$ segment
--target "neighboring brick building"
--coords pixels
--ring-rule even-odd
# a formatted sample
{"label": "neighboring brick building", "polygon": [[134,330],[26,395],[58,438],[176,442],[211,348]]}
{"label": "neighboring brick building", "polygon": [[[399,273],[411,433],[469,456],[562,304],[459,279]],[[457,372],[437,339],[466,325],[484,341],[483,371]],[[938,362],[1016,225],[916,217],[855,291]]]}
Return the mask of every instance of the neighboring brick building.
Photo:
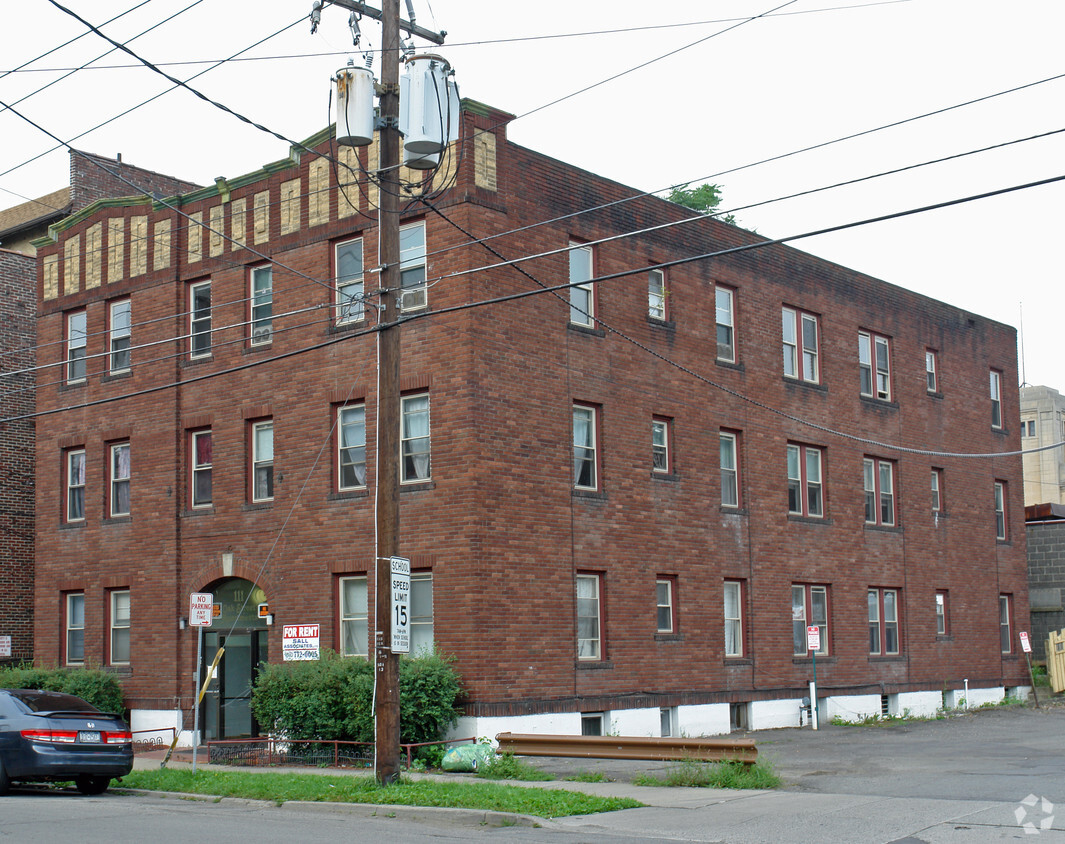
{"label": "neighboring brick building", "polygon": [[[822,627],[817,669],[825,715],[936,709],[968,680],[973,701],[1025,684],[1015,620],[1028,618],[1020,458],[972,459],[951,454],[1018,450],[1015,330],[763,239],[507,142],[506,114],[465,101],[462,149],[433,180],[435,213],[412,197],[403,219],[404,299],[401,548],[412,559],[414,640],[454,654],[468,694],[462,735],[518,730],[709,733],[795,723],[811,672],[804,627]],[[279,661],[283,624],[319,623],[324,647],[365,655],[373,588],[376,188],[363,182],[336,187],[353,158],[321,132],[283,161],[180,197],[178,207],[140,201],[98,203],[54,227],[55,242],[38,241],[42,355],[64,382],[39,391],[37,657],[40,662],[101,662],[122,674],[135,728],[176,722],[188,727],[196,636],[181,626],[191,592],[213,591],[222,611],[207,636],[207,658],[224,641],[227,652],[203,714],[207,737],[254,732],[246,691],[259,660]],[[471,304],[615,273],[625,277],[476,307]],[[758,247],[656,270],[651,265],[745,246]],[[596,240],[684,219],[681,225],[591,245]],[[362,167],[375,168],[374,147],[360,153]]]}
{"label": "neighboring brick building", "polygon": [[1030,595],[1033,659],[1045,659],[1048,632],[1065,629],[1065,505],[1049,503],[1025,507],[1026,523],[1029,591]]}

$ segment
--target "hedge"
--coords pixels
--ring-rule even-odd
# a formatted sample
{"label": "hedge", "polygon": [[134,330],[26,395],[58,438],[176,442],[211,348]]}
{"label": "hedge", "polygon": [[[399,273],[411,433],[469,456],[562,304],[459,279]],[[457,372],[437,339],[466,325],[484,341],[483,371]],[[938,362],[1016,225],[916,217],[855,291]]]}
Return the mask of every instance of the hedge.
{"label": "hedge", "polygon": [[0,688],[37,689],[62,692],[82,698],[102,711],[121,715],[124,710],[122,687],[114,676],[100,669],[76,668],[47,669],[31,667],[15,667],[11,668],[0,668]]}

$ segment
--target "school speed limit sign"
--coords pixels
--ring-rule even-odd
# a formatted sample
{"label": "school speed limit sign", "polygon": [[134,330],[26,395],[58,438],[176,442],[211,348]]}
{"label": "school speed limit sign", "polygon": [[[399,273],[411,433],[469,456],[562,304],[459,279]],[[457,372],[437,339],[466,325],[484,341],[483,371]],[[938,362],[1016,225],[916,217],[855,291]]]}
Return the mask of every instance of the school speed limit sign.
{"label": "school speed limit sign", "polygon": [[410,588],[410,559],[399,557],[390,557],[391,574],[390,581],[392,610],[391,617],[391,653],[406,654],[410,652],[410,616],[409,612]]}

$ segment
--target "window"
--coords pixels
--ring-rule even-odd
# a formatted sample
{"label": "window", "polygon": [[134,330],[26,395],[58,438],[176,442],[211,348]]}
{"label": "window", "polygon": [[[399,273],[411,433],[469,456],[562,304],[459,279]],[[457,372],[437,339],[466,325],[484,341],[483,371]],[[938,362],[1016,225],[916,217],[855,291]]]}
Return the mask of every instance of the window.
{"label": "window", "polygon": [[898,593],[895,589],[868,589],[869,642],[871,655],[897,655],[899,650]]}
{"label": "window", "polygon": [[859,332],[859,349],[860,391],[862,396],[871,397],[884,400],[891,400],[889,353],[889,342],[886,337],[866,332]]}
{"label": "window", "polygon": [[401,433],[401,483],[411,483],[430,480],[430,433],[429,398],[428,393],[401,397],[402,428]]}
{"label": "window", "polygon": [[938,393],[938,353],[934,350],[926,349],[926,377],[927,391],[930,393]]}
{"label": "window", "polygon": [[590,327],[594,325],[595,310],[594,289],[591,280],[593,276],[593,265],[592,248],[571,242],[569,256],[570,308],[570,323]]}
{"label": "window", "polygon": [[109,609],[110,625],[109,661],[111,665],[130,663],[130,592],[125,590],[110,592],[110,605]]}
{"label": "window", "polygon": [[68,593],[65,597],[65,665],[84,664],[85,655],[84,650],[84,628],[85,624],[84,611],[84,593]]}
{"label": "window", "polygon": [[190,285],[190,303],[189,307],[190,315],[190,357],[195,358],[210,355],[212,346],[211,334],[212,326],[212,315],[211,282],[208,280]]}
{"label": "window", "polygon": [[991,369],[990,374],[991,423],[992,427],[997,429],[1002,427],[1001,392],[1001,373]]}
{"label": "window", "polygon": [[818,318],[813,315],[785,307],[782,311],[784,370],[784,376],[812,383],[819,383],[818,340]]}
{"label": "window", "polygon": [[354,239],[336,245],[336,323],[341,324],[363,320],[363,244],[361,239]]}
{"label": "window", "polygon": [[433,577],[431,572],[411,572],[410,615],[410,653],[415,654],[425,651],[432,651],[434,646],[433,595]]}
{"label": "window", "polygon": [[999,599],[1000,650],[1004,654],[1008,654],[1012,653],[1012,638],[1011,629],[1012,607],[1012,596],[1008,594],[1000,594]]}
{"label": "window", "polygon": [[1022,420],[1021,425],[1021,437],[1032,438],[1036,436],[1036,423],[1034,419],[1029,420]]}
{"label": "window", "polygon": [[717,360],[731,362],[736,362],[736,356],[734,326],[734,292],[726,287],[717,286],[715,290],[717,349]]}
{"label": "window", "polygon": [[656,581],[656,628],[659,633],[675,633],[674,601],[675,579],[671,577],[659,577]]}
{"label": "window", "polygon": [[340,579],[341,655],[346,657],[353,656],[368,658],[369,653],[368,634],[368,618],[367,577],[345,577]]}
{"label": "window", "polygon": [[721,504],[725,507],[738,507],[740,503],[738,467],[738,436],[734,433],[721,431],[719,435],[719,449],[721,496]]}
{"label": "window", "polygon": [[254,268],[250,272],[251,330],[251,345],[262,345],[270,343],[272,339],[272,304],[273,300],[272,279],[272,267],[268,265]]}
{"label": "window", "polygon": [[84,449],[66,451],[65,462],[66,490],[66,505],[65,522],[76,522],[83,521],[85,517],[85,475],[86,459]]}
{"label": "window", "polygon": [[601,577],[597,574],[578,574],[576,578],[577,620],[577,654],[579,660],[600,660],[602,656],[601,615],[600,609]]}
{"label": "window", "polygon": [[111,303],[110,308],[110,372],[115,373],[129,371],[131,367],[131,303],[129,299]]}
{"label": "window", "polygon": [[827,586],[817,585],[793,584],[791,588],[792,598],[793,644],[793,656],[807,656],[809,652],[807,646],[807,626],[818,626],[820,631],[820,647],[816,655],[826,655],[829,651],[829,643]]}
{"label": "window", "polygon": [[605,713],[599,712],[592,713],[581,713],[581,727],[583,736],[601,736],[605,734],[604,725]]}
{"label": "window", "polygon": [[1001,541],[1005,541],[1008,537],[1007,513],[1006,508],[1006,483],[997,480],[994,484],[994,500],[996,531],[996,538]]}
{"label": "window", "polygon": [[891,526],[895,524],[893,464],[889,461],[865,457],[863,461],[865,504],[865,523]]}
{"label": "window", "polygon": [[665,273],[660,270],[653,269],[648,272],[648,314],[650,318],[661,321],[665,321],[667,316],[666,307],[666,292]]}
{"label": "window", "polygon": [[574,487],[578,489],[593,490],[598,489],[597,424],[597,408],[575,404],[572,409],[573,425],[573,457]]}
{"label": "window", "polygon": [[110,515],[113,517],[130,515],[130,445],[128,442],[110,445]]}
{"label": "window", "polygon": [[744,656],[743,640],[742,585],[740,581],[724,581],[724,596],[725,658],[739,658]]}
{"label": "window", "polygon": [[652,422],[652,468],[655,473],[668,473],[672,470],[669,449],[669,420],[662,418],[655,418]]}
{"label": "window", "polygon": [[938,636],[945,636],[949,634],[948,593],[946,590],[938,590],[935,595],[936,631]]}
{"label": "window", "polygon": [[365,405],[339,407],[337,411],[338,443],[338,487],[341,491],[366,487],[366,444]]}
{"label": "window", "polygon": [[86,365],[87,333],[87,317],[85,311],[79,311],[68,315],[67,322],[67,381],[71,383],[84,381],[87,373]]}
{"label": "window", "polygon": [[212,476],[213,458],[213,440],[211,430],[193,431],[190,436],[191,468],[191,504],[193,508],[210,506],[213,502]]}
{"label": "window", "polygon": [[943,478],[942,469],[931,468],[931,486],[932,508],[933,512],[939,513],[944,511],[943,482]]}
{"label": "window", "polygon": [[402,291],[399,310],[404,311],[418,310],[427,306],[426,250],[425,223],[421,221],[400,227],[400,283]]}
{"label": "window", "polygon": [[274,473],[274,431],[272,419],[253,423],[251,429],[252,449],[252,502],[272,501],[274,495],[273,481]]}
{"label": "window", "polygon": [[788,444],[787,450],[788,492],[788,508],[789,514],[819,518],[823,517],[822,468],[822,453],[820,448],[793,444]]}

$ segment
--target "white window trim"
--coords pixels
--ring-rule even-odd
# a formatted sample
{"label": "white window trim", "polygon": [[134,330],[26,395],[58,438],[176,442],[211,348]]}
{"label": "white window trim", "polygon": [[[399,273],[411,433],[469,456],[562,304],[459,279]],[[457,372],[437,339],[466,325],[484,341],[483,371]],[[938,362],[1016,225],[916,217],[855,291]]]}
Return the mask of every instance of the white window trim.
{"label": "white window trim", "polygon": [[[411,654],[415,655],[425,648],[432,649],[434,645],[434,618],[435,610],[433,598],[434,592],[432,571],[416,572],[411,572],[410,625]],[[428,615],[415,615],[416,598],[415,594],[427,589],[430,594]]]}
{"label": "white window trim", "polygon": [[[894,466],[891,461],[868,457],[863,459],[863,484],[866,504],[865,523],[871,525],[896,526],[896,514],[894,480]],[[885,501],[890,507],[890,518],[886,519],[884,515]],[[872,519],[869,512],[870,495],[872,499]]]}
{"label": "white window trim", "polygon": [[[815,592],[823,597],[825,617],[822,623],[816,624],[820,629],[820,648],[815,653],[820,656],[825,656],[829,654],[829,633],[830,627],[829,620],[830,610],[827,585],[804,583],[793,583],[791,587],[791,600],[793,631],[793,657],[800,657],[809,656],[810,651],[806,646],[806,626],[813,626],[814,619],[812,619],[814,602],[813,597]],[[801,621],[804,629],[801,639],[804,649],[800,652],[795,650],[794,621]],[[801,617],[796,614],[795,599],[796,590],[801,590],[803,597]]]}
{"label": "white window trim", "polygon": [[[401,397],[400,420],[401,427],[400,436],[400,480],[402,484],[411,484],[426,483],[432,481],[431,444],[431,404],[428,392],[421,392]],[[425,399],[426,431],[424,435],[414,436],[408,435],[408,404],[419,399]],[[424,452],[426,464],[426,469],[424,475],[414,474],[408,477],[407,460],[408,456],[415,462],[423,452],[410,452],[410,445],[424,440],[426,447]]]}
{"label": "white window trim", "polygon": [[932,511],[938,513],[943,511],[943,482],[942,470],[937,468],[931,468],[931,476],[930,485],[932,496]]}
{"label": "white window trim", "polygon": [[994,481],[994,496],[996,527],[996,539],[1000,541],[1007,541],[1009,533],[1007,519],[1006,486],[1004,482],[1000,481]]}
{"label": "white window trim", "polygon": [[[249,273],[250,345],[255,346],[267,345],[272,342],[273,330],[273,265],[265,265],[251,268]],[[257,289],[257,283],[260,278],[268,273],[269,286]],[[268,308],[268,312],[264,317],[256,312]]]}
{"label": "white window trim", "polygon": [[[109,513],[112,518],[129,516],[131,512],[131,453],[130,442],[113,443],[109,449]],[[119,469],[115,462],[121,450],[127,451],[127,474],[123,477],[118,474]],[[119,491],[123,485],[126,486],[130,509],[124,510],[116,510],[116,504],[120,497]]]}
{"label": "white window trim", "polygon": [[938,353],[932,349],[926,349],[926,384],[927,392],[934,394],[938,393]]}
{"label": "white window trim", "polygon": [[937,636],[945,636],[949,635],[948,611],[949,593],[945,590],[937,590],[935,594],[935,602],[937,629]]}
{"label": "white window trim", "polygon": [[[204,429],[191,432],[190,439],[190,506],[194,509],[207,508],[213,506],[213,433],[212,429]],[[204,502],[198,501],[196,493],[197,487],[197,476],[204,473],[210,474],[212,481],[212,491],[211,498]],[[211,438],[212,448],[212,461],[201,465],[198,461],[198,454],[197,443],[198,439],[205,436]]]}
{"label": "white window trim", "polygon": [[[785,306],[782,310],[782,338],[784,353],[784,373],[785,377],[805,383],[820,384],[820,331],[819,318],[812,313]],[[808,346],[804,327],[809,324],[813,326],[813,346]],[[788,337],[783,328],[785,321],[794,333],[792,341],[788,342]],[[807,364],[810,360],[809,373]]]}
{"label": "white window trim", "polygon": [[[84,382],[87,378],[87,314],[85,309],[67,314],[67,340],[66,344],[67,356],[66,382],[71,384]],[[81,322],[81,327],[75,328],[74,324],[75,320]],[[82,371],[81,375],[75,374],[75,369],[80,367]]]}
{"label": "white window trim", "polygon": [[[590,432],[590,444],[578,444],[576,440],[576,424],[574,427],[572,444],[573,448],[573,487],[578,490],[595,491],[599,489],[599,452],[598,448],[599,424],[599,410],[597,406],[576,403],[572,404],[572,417],[575,424],[577,413],[586,414]],[[582,465],[587,460],[591,467],[591,476],[590,483],[583,484],[579,483],[580,474],[577,470],[578,459],[577,454],[578,448],[586,453],[580,458]]]}
{"label": "white window trim", "polygon": [[130,595],[129,590],[111,590],[110,597],[109,621],[110,625],[109,638],[109,665],[130,665],[129,655],[125,660],[115,659],[115,640],[117,631],[125,631],[127,639],[126,648],[131,649],[131,624],[129,615],[127,615],[124,625],[117,620],[117,610],[118,596],[125,595],[128,603]]}
{"label": "white window trim", "polygon": [[[724,657],[731,659],[744,658],[743,615],[743,585],[741,581],[733,580],[725,580],[723,586],[723,608],[725,628],[724,651]],[[730,591],[735,592],[734,605],[736,609],[736,616],[728,616],[729,601],[727,596]],[[729,629],[730,623],[736,631],[734,637],[735,647],[731,652],[729,648]]]}
{"label": "white window trim", "polygon": [[990,372],[990,384],[989,389],[992,408],[992,418],[991,427],[1000,431],[1003,427],[1003,420],[1001,398],[1001,373],[992,369]]}
{"label": "white window trim", "polygon": [[[656,629],[658,633],[672,634],[676,632],[676,624],[674,600],[674,577],[658,577],[656,581]],[[662,627],[658,619],[659,614],[664,608],[668,615],[668,626]],[[664,604],[658,588],[665,585],[666,594]]]}
{"label": "white window trim", "polygon": [[[85,592],[71,592],[65,594],[65,605],[64,622],[65,628],[64,651],[64,665],[83,665],[85,661],[84,623],[85,603]],[[81,631],[82,637],[82,654],[80,659],[72,659],[70,652],[71,633]],[[81,599],[81,608],[82,622],[80,626],[75,626],[72,622],[72,605],[77,597]]]}
{"label": "white window trim", "polygon": [[[877,649],[874,650],[870,640],[870,656],[896,656],[901,654],[901,626],[899,616],[899,590],[892,588],[873,588],[867,590],[869,610],[869,618],[870,632],[873,625],[877,625]],[[890,620],[887,616],[887,602],[885,596],[889,594],[893,595],[892,604],[894,615]],[[895,649],[888,648],[888,629],[894,629]]]}
{"label": "white window trim", "polygon": [[[127,298],[110,303],[109,312],[109,370],[111,374],[125,373],[131,371],[132,359],[132,321],[131,300]],[[127,325],[123,327],[116,327],[116,311],[120,309],[125,309]],[[116,365],[116,358],[124,353],[128,359],[126,365]],[[115,348],[120,345],[124,339],[126,343],[125,348]]]}
{"label": "white window trim", "polygon": [[[255,503],[272,501],[274,497],[273,482],[272,476],[274,465],[274,432],[273,419],[256,422],[251,424],[251,501]],[[257,495],[257,477],[259,469],[269,466],[271,472],[270,495],[264,496]],[[269,428],[271,435],[271,453],[269,459],[262,459],[259,453],[258,432]]]}
{"label": "white window trim", "polygon": [[[739,439],[736,433],[725,431],[719,431],[719,453],[721,496],[721,506],[725,507],[736,508],[740,507],[741,498],[740,489],[739,454]],[[731,469],[726,468],[721,458],[721,453],[726,446],[726,442],[731,453],[731,458],[733,465]],[[732,491],[734,500],[726,500],[726,491]],[[726,478],[731,478],[731,484],[726,485]]]}
{"label": "white window trim", "polygon": [[[190,284],[189,290],[189,358],[194,359],[209,357],[212,353],[212,335],[213,315],[212,310],[213,300],[208,305],[205,316],[196,309],[197,292],[205,288],[208,292],[208,299],[211,300],[211,280],[206,280]],[[206,351],[196,351],[196,337],[206,335]]]}
{"label": "white window trim", "polygon": [[[1013,648],[1012,633],[1013,627],[1012,596],[1008,593],[1001,593],[999,596],[999,616],[1000,638],[1000,649],[1002,654],[1009,654],[1013,653]],[[1005,630],[1005,639],[1006,647],[1002,647],[1003,637],[1003,627]],[[1003,621],[1003,615],[1005,615],[1005,621]]]}
{"label": "white window trim", "polygon": [[[369,657],[370,643],[370,605],[368,589],[368,577],[364,575],[343,577],[339,578],[338,612],[340,620],[339,626],[340,636],[339,649],[342,657]],[[345,598],[345,584],[350,582],[361,585],[363,591],[366,597],[365,616],[353,613],[346,615]],[[346,650],[346,641],[345,630],[348,625],[362,625],[364,629],[364,640],[368,652],[364,653]]]}
{"label": "white window trim", "polygon": [[[580,661],[603,661],[603,628],[601,575],[597,574],[583,573],[576,575],[577,590],[575,595],[577,628],[577,656]],[[595,639],[580,636],[580,618],[595,618]],[[582,601],[594,601],[595,607],[595,615],[580,616],[580,603]],[[594,584],[594,596],[581,598],[579,585],[583,582]],[[586,648],[586,652],[581,651]]]}
{"label": "white window trim", "polygon": [[[570,276],[569,317],[571,324],[586,327],[593,327],[596,323],[596,308],[594,283],[590,280],[595,277],[595,257],[593,247],[572,241],[569,245],[570,256],[569,261]],[[587,280],[574,278],[573,255],[579,252],[587,253],[588,259],[588,272],[589,276]],[[573,300],[578,290],[586,294],[587,300],[587,307],[582,307]]]}
{"label": "white window trim", "polygon": [[[736,347],[735,316],[735,301],[734,292],[730,287],[715,286],[715,337],[717,345],[717,359],[724,362],[733,363],[737,360]],[[730,340],[727,346],[723,346],[721,339],[721,328],[726,328],[729,334]],[[727,299],[727,309],[722,309],[721,298]],[[722,319],[723,314],[727,317],[727,321]]]}
{"label": "white window trim", "polygon": [[[337,325],[353,324],[363,321],[365,312],[363,299],[364,293],[364,257],[362,236],[335,243],[334,251],[336,275],[334,303],[335,307],[335,321]],[[358,243],[359,258],[357,275],[341,275],[341,250],[351,246]],[[357,288],[357,291],[345,292],[345,288]]]}
{"label": "white window trim", "polygon": [[[66,490],[65,513],[65,522],[72,523],[85,522],[86,490],[85,474],[87,470],[86,453],[84,449],[74,449],[66,452],[65,481]],[[80,492],[81,504],[81,515],[71,517],[71,496],[75,491]],[[77,484],[72,482],[73,475],[72,466],[75,458],[81,456],[81,483]]]}
{"label": "white window trim", "polygon": [[[427,297],[428,286],[427,277],[427,251],[426,228],[424,221],[418,221],[400,227],[400,282],[402,291],[399,300],[399,311],[406,312],[424,309],[428,306]],[[405,235],[415,230],[421,230],[420,244],[402,249],[402,243]],[[421,269],[421,280],[416,284],[408,284],[404,274]]]}
{"label": "white window trim", "polygon": [[669,474],[672,469],[672,457],[670,449],[670,423],[668,419],[661,417],[657,417],[652,419],[652,471],[659,474]]}
{"label": "white window trim", "polygon": [[651,319],[663,322],[667,320],[667,303],[666,280],[664,271],[659,269],[650,269],[648,273],[648,315]]}
{"label": "white window trim", "polygon": [[[794,451],[798,457],[799,476],[795,479],[790,472],[790,466],[786,467],[789,486],[794,480],[799,486],[799,498],[800,510],[792,510],[789,502],[788,514],[810,518],[824,518],[825,510],[825,505],[823,467],[823,451],[820,447],[804,445],[795,443],[788,443],[787,450],[789,454]],[[809,480],[809,458],[810,454],[816,454],[816,459],[818,479],[814,481]],[[818,491],[819,512],[815,513],[810,511],[810,491],[814,486]]]}
{"label": "white window trim", "polygon": [[[859,331],[859,371],[866,374],[868,379],[868,390],[861,384],[860,395],[886,401],[891,401],[890,339],[870,331]],[[883,363],[879,353],[883,349]]]}
{"label": "white window trim", "polygon": [[[366,423],[365,404],[358,404],[346,405],[338,407],[336,420],[337,434],[337,489],[342,492],[365,489],[367,485],[366,434]],[[357,450],[362,448],[362,467],[363,479],[362,483],[344,484],[344,452],[349,449]],[[345,415],[362,410],[362,426],[363,436],[361,445],[344,446]],[[358,465],[356,461],[349,465]]]}

